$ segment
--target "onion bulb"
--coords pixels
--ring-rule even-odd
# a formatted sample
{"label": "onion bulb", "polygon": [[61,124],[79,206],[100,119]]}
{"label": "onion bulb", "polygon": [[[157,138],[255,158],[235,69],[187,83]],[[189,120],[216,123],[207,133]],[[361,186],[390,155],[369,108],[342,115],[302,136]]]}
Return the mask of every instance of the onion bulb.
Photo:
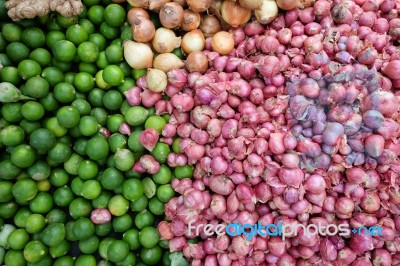
{"label": "onion bulb", "polygon": [[165,72],[168,72],[174,69],[179,69],[183,67],[185,65],[181,59],[174,54],[172,53],[163,53],[156,56],[153,62],[153,67],[157,69],[161,70]]}
{"label": "onion bulb", "polygon": [[148,89],[154,92],[162,92],[166,89],[168,80],[167,75],[166,73],[161,70],[152,68],[148,68],[146,79],[147,83]]}
{"label": "onion bulb", "polygon": [[146,19],[150,19],[150,17],[148,13],[145,9],[137,7],[133,7],[128,11],[127,16],[128,23],[131,25],[133,25],[136,19],[140,17],[142,17]]}
{"label": "onion bulb", "polygon": [[260,7],[262,3],[262,0],[239,0],[239,4],[243,7],[250,10],[254,10]]}
{"label": "onion bulb", "polygon": [[144,69],[148,68],[152,66],[153,58],[153,52],[149,46],[145,44],[128,40],[123,43],[124,57],[127,62],[132,68],[137,69]]}
{"label": "onion bulb", "polygon": [[171,2],[170,0],[149,0],[149,9],[157,13],[159,13],[161,9],[166,3]]}
{"label": "onion bulb", "polygon": [[201,30],[206,38],[208,37],[212,37],[213,35],[221,30],[222,30],[221,24],[219,20],[216,16],[210,15],[204,15],[202,18],[199,29]]}
{"label": "onion bulb", "polygon": [[287,11],[296,8],[300,5],[300,1],[298,0],[277,0],[276,3],[278,7],[282,9]]}
{"label": "onion bulb", "polygon": [[225,31],[221,31],[217,33],[212,37],[211,45],[213,50],[213,51],[217,52],[222,55],[226,55],[230,53],[233,50],[234,46],[234,39],[233,34]]}
{"label": "onion bulb", "polygon": [[127,0],[128,3],[133,7],[148,8],[149,6],[149,0]]}
{"label": "onion bulb", "polygon": [[208,59],[206,55],[203,52],[199,51],[194,51],[187,56],[186,63],[186,67],[189,72],[197,72],[204,73],[207,71],[208,67]]}
{"label": "onion bulb", "polygon": [[182,6],[184,9],[187,5],[186,0],[174,0],[171,2],[175,2]]}
{"label": "onion bulb", "polygon": [[163,27],[161,27],[156,30],[155,35],[152,41],[152,45],[155,51],[159,53],[168,53],[181,46],[181,39],[180,37],[176,37],[175,33],[171,30]]}
{"label": "onion bulb", "polygon": [[181,25],[181,29],[187,32],[198,28],[200,24],[201,18],[200,14],[189,9],[185,9],[183,13],[183,19]]}
{"label": "onion bulb", "polygon": [[248,22],[251,16],[251,11],[248,9],[244,8],[237,3],[232,1],[227,0],[222,3],[221,9],[221,13],[223,20],[233,27],[238,27]]}
{"label": "onion bulb", "polygon": [[187,0],[186,2],[190,9],[196,12],[200,13],[207,10],[210,6],[212,2],[212,0]]}
{"label": "onion bulb", "polygon": [[182,7],[177,3],[171,2],[162,6],[162,7],[159,14],[160,22],[165,28],[174,29],[180,27],[183,19],[184,13],[184,11]]}
{"label": "onion bulb", "polygon": [[205,38],[203,34],[199,29],[196,29],[189,32],[188,32],[183,36],[181,46],[182,49],[185,54],[189,54],[194,51],[201,51],[204,49],[205,45]]}
{"label": "onion bulb", "polygon": [[278,13],[278,8],[277,3],[273,0],[263,0],[263,2],[260,8],[255,10],[254,13],[257,20],[258,21],[263,24],[267,24],[271,22],[277,17]]}
{"label": "onion bulb", "polygon": [[144,43],[148,42],[152,40],[155,34],[155,28],[154,24],[151,20],[143,18],[144,17],[140,17],[136,19],[134,23],[131,27],[132,36],[134,41]]}

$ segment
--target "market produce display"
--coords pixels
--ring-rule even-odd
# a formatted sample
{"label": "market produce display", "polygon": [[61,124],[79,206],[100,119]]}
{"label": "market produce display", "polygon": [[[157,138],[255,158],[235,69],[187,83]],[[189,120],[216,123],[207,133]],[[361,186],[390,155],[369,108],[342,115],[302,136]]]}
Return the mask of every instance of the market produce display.
{"label": "market produce display", "polygon": [[339,266],[400,265],[400,154],[399,99],[400,77],[399,19],[400,4],[395,0],[237,0],[126,0],[38,1],[7,0],[0,3],[0,263],[7,266],[36,265],[171,265],[175,266],[326,265]]}

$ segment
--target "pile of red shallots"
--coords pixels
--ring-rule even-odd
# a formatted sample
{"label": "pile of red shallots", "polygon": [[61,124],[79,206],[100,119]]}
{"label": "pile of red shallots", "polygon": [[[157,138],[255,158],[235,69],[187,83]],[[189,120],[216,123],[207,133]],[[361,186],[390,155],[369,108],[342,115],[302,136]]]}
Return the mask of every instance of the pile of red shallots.
{"label": "pile of red shallots", "polygon": [[[210,38],[206,42],[207,50],[203,51],[208,60],[208,69],[203,73],[179,69],[168,72],[168,85],[166,92],[171,100],[162,100],[161,95],[147,91],[145,79],[141,79],[131,93],[127,92],[128,100],[135,105],[140,103],[140,91],[145,89],[146,95],[141,97],[148,107],[154,105],[158,114],[171,113],[171,119],[162,132],[163,141],[171,143],[176,134],[181,138],[180,147],[183,154],[169,154],[168,164],[172,167],[189,163],[194,166],[194,179],[173,180],[173,187],[181,195],[172,199],[165,207],[167,220],[158,226],[161,237],[168,240],[172,252],[181,251],[192,265],[281,265],[351,265],[356,266],[379,265],[400,265],[400,141],[399,112],[400,90],[400,7],[396,0],[318,0],[311,8],[291,10],[279,15],[271,24],[265,26],[256,21],[231,30],[235,40],[235,48],[228,56],[212,52]],[[194,221],[193,226],[209,224],[271,224],[349,224],[350,228],[378,226],[382,228],[383,236],[372,236],[365,233],[340,236],[307,235],[302,231],[283,240],[280,236],[255,237],[248,241],[244,236],[208,236],[201,234],[193,241],[194,235],[188,235],[188,223]]]}

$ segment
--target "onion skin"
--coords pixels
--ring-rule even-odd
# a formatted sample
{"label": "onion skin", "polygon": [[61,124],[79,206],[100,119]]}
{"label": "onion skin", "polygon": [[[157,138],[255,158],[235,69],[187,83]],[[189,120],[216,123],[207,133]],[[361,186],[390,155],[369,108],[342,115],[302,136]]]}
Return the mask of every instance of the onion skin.
{"label": "onion skin", "polygon": [[182,7],[182,6],[177,3],[173,2],[169,2],[171,3],[167,3],[162,6],[159,14],[160,22],[165,28],[174,29],[180,27],[184,17],[184,11]]}
{"label": "onion skin", "polygon": [[172,52],[175,48],[177,48],[181,46],[181,39],[180,37],[176,37],[175,33],[171,30],[166,28],[161,27],[156,30],[155,35],[152,41],[152,46],[155,51],[159,53],[168,53]]}
{"label": "onion skin", "polygon": [[181,46],[182,49],[185,54],[189,54],[195,51],[201,51],[204,49],[205,45],[205,38],[203,34],[200,29],[196,29],[189,32],[188,32],[183,36]]}
{"label": "onion skin", "polygon": [[248,22],[251,16],[251,11],[248,9],[244,8],[237,3],[228,0],[223,2],[221,8],[221,13],[222,17],[224,20],[226,22],[231,26],[235,28],[240,26]]}
{"label": "onion skin", "polygon": [[277,0],[276,2],[278,7],[281,9],[286,10],[288,11],[298,7],[300,5],[300,1],[298,0]]}
{"label": "onion skin", "polygon": [[[148,68],[152,66],[153,58],[153,53],[149,46],[145,44],[139,43],[132,41],[128,41],[123,42],[124,53],[124,57],[128,64],[133,68],[139,69],[143,69]],[[136,55],[140,54],[140,58]]]}
{"label": "onion skin", "polygon": [[240,0],[238,1],[241,6],[249,10],[254,10],[258,8],[262,5],[262,0]]}
{"label": "onion skin", "polygon": [[226,55],[230,53],[234,47],[234,41],[233,34],[225,31],[221,31],[213,35],[212,40],[212,49],[222,55]]}
{"label": "onion skin", "polygon": [[163,53],[158,55],[157,55],[153,61],[153,67],[157,69],[159,69],[167,73],[167,72],[171,71],[175,69],[179,69],[183,67],[185,65],[183,61],[173,53]]}
{"label": "onion skin", "polygon": [[196,72],[205,73],[208,67],[208,61],[207,57],[203,52],[199,51],[195,51],[191,53],[190,53],[187,58],[186,61],[186,68],[187,68],[189,72]]}
{"label": "onion skin", "polygon": [[134,41],[144,43],[146,43],[152,40],[155,34],[155,28],[154,24],[151,20],[147,19],[142,19],[144,18],[140,17],[136,19],[131,27],[132,34]]}
{"label": "onion skin", "polygon": [[188,7],[195,12],[201,13],[201,12],[205,11],[211,6],[212,0],[186,0]]}
{"label": "onion skin", "polygon": [[130,9],[127,14],[127,19],[129,23],[131,26],[133,25],[135,20],[139,17],[143,17],[146,19],[150,19],[150,17],[148,13],[145,9],[137,7],[134,7]]}
{"label": "onion skin", "polygon": [[201,22],[199,28],[203,33],[206,38],[211,37],[216,33],[222,30],[222,28],[221,24],[219,20],[216,16],[210,15],[203,15],[201,19]]}
{"label": "onion skin", "polygon": [[200,26],[201,18],[200,14],[191,10],[187,9],[185,9],[183,13],[183,19],[181,25],[181,29],[185,31],[189,31],[197,29]]}

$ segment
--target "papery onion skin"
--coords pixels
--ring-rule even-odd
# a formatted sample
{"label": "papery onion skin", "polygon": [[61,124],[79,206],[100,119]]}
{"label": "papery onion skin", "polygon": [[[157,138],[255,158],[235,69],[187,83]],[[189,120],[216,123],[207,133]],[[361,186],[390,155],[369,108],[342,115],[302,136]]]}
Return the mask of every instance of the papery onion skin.
{"label": "papery onion skin", "polygon": [[152,41],[152,45],[154,50],[159,53],[168,53],[172,52],[175,48],[177,48],[181,46],[181,37],[177,37],[174,32],[170,29],[164,28],[165,27],[161,27],[156,30],[155,35]]}
{"label": "papery onion skin", "polygon": [[133,7],[128,11],[127,16],[128,23],[132,26],[134,23],[135,19],[139,17],[143,17],[147,19],[150,19],[150,17],[148,13],[145,9],[137,7]]}
{"label": "papery onion skin", "polygon": [[169,2],[162,6],[159,14],[160,22],[165,28],[174,29],[180,27],[184,17],[184,11],[182,7],[182,6],[177,3],[173,2]]}
{"label": "papery onion skin", "polygon": [[263,3],[260,8],[256,9],[254,12],[254,14],[256,18],[259,22],[263,24],[267,24],[271,22],[277,17],[278,13],[278,7],[275,1],[271,0],[263,0]]}
{"label": "papery onion skin", "polygon": [[300,1],[298,0],[277,0],[276,2],[278,7],[284,10],[291,10],[298,7],[300,3]]}
{"label": "papery onion skin", "polygon": [[251,16],[251,11],[248,9],[244,8],[237,3],[232,1],[227,0],[222,3],[221,9],[221,13],[223,20],[233,27],[238,27],[248,22]]}
{"label": "papery onion skin", "polygon": [[164,53],[156,56],[153,61],[153,67],[161,70],[165,72],[168,72],[175,69],[179,69],[183,67],[185,65],[183,61],[173,53]]}
{"label": "papery onion skin", "polygon": [[132,7],[147,8],[149,7],[149,0],[129,0],[127,1]]}
{"label": "papery onion skin", "polygon": [[203,34],[200,29],[196,29],[189,32],[188,32],[183,36],[181,46],[182,49],[185,54],[189,54],[195,51],[201,51],[204,49],[205,45],[205,38]]}
{"label": "papery onion skin", "polygon": [[205,11],[211,6],[212,0],[186,0],[188,7],[192,10],[196,12],[200,13],[204,11]]}
{"label": "papery onion skin", "polygon": [[208,67],[208,61],[207,57],[203,52],[199,51],[194,51],[187,56],[186,62],[186,66],[189,72],[196,72],[205,73]]}
{"label": "papery onion skin", "polygon": [[230,53],[234,47],[234,41],[233,34],[225,31],[221,31],[217,33],[212,37],[212,49],[222,55],[226,55]]}
{"label": "papery onion skin", "polygon": [[128,40],[123,43],[124,53],[124,57],[127,62],[132,68],[137,69],[144,69],[152,66],[153,60],[153,53],[151,49],[148,45]]}
{"label": "papery onion skin", "polygon": [[241,6],[245,8],[250,10],[254,10],[260,7],[262,3],[262,0],[240,0],[238,1]]}
{"label": "papery onion skin", "polygon": [[203,15],[201,19],[201,22],[199,28],[203,33],[206,38],[209,37],[211,37],[216,33],[223,29],[219,20],[216,16],[212,15]]}
{"label": "papery onion skin", "polygon": [[155,28],[154,24],[151,20],[147,19],[144,19],[140,17],[136,19],[131,27],[132,35],[133,39],[137,42],[146,43],[152,40],[155,34]]}
{"label": "papery onion skin", "polygon": [[200,14],[189,9],[185,9],[183,13],[183,19],[181,25],[181,29],[185,31],[190,31],[196,29],[200,26],[201,18]]}
{"label": "papery onion skin", "polygon": [[168,80],[166,73],[164,71],[157,69],[149,68],[147,72],[147,83],[149,90],[153,91],[154,92],[162,92],[166,89]]}

